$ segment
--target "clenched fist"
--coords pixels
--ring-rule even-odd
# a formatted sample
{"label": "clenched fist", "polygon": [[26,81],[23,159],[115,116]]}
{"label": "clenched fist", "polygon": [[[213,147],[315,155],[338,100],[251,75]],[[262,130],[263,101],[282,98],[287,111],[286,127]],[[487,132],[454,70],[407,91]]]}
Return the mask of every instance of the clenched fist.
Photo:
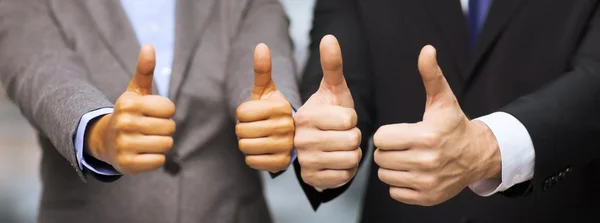
{"label": "clenched fist", "polygon": [[321,62],[324,76],[318,89],[297,112],[295,116],[296,129],[295,144],[297,150],[298,160],[301,166],[301,175],[304,182],[320,190],[338,187],[348,182],[356,173],[362,154],[360,147],[361,133],[357,126],[357,115],[354,109],[353,99],[342,72],[342,56],[339,44],[334,36],[328,35],[323,38],[320,45]]}
{"label": "clenched fist", "polygon": [[86,136],[87,151],[96,158],[110,164],[121,173],[131,175],[156,169],[163,165],[165,161],[164,153],[170,150],[174,144],[171,136],[175,131],[175,122],[170,119],[175,113],[175,106],[168,98],[152,95],[152,85],[155,62],[154,49],[149,45],[144,45],[140,52],[136,71],[125,92],[116,101],[113,113],[102,117],[93,125]]}
{"label": "clenched fist", "polygon": [[264,44],[258,44],[254,53],[254,68],[255,74],[254,83],[249,101],[242,104],[237,108],[236,113],[239,122],[236,126],[236,133],[239,138],[239,148],[246,156],[246,164],[255,169],[273,172],[277,172],[287,168],[290,163],[293,146],[295,126],[292,116],[292,108],[290,104],[281,92],[276,88],[275,84],[271,78],[271,58],[269,48]]}

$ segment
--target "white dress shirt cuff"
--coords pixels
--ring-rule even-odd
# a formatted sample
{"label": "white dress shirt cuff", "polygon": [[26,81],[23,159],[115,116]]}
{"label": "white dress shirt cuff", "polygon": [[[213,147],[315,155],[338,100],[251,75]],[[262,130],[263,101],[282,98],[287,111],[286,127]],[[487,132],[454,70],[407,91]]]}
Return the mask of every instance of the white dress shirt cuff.
{"label": "white dress shirt cuff", "polygon": [[502,169],[501,179],[485,179],[469,185],[469,188],[478,195],[486,197],[506,190],[515,185],[533,178],[535,158],[535,152],[532,140],[526,128],[520,121],[510,114],[503,112],[497,112],[475,119],[482,121],[489,127],[496,138],[501,155],[502,165]]}

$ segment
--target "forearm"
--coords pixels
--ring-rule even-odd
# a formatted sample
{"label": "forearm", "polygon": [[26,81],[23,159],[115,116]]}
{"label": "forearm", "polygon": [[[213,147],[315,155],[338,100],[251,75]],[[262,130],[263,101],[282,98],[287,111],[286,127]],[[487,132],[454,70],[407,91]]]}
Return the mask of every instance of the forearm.
{"label": "forearm", "polygon": [[50,13],[43,1],[0,1],[0,16],[3,20],[0,26],[0,60],[0,77],[3,85],[8,95],[19,107],[26,118],[43,134],[48,137],[57,149],[74,167],[78,167],[74,150],[73,140],[79,119],[86,113],[99,108],[113,106],[96,88],[87,81],[86,77],[88,73],[85,67],[65,42]]}

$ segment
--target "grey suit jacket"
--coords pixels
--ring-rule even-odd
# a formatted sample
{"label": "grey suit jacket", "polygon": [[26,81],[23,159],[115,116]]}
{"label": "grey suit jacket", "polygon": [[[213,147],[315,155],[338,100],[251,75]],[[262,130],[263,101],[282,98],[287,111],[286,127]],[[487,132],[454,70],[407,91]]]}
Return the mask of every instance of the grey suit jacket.
{"label": "grey suit jacket", "polygon": [[39,222],[259,222],[271,222],[264,200],[259,174],[245,165],[243,154],[238,149],[234,128],[236,107],[248,99],[253,80],[253,48],[260,42],[266,43],[272,51],[274,81],[294,107],[300,106],[287,19],[278,0],[178,0],[177,6],[175,56],[168,97],[178,106],[174,118],[178,126],[174,139],[179,171],[158,170],[133,176],[125,176],[112,183],[103,183],[79,168],[74,153],[73,138],[79,120],[83,114],[99,108],[110,107],[125,89],[134,71],[140,46],[132,28],[118,0],[0,0],[0,77],[9,97],[18,104],[22,112],[39,133],[39,141],[42,148],[41,175],[43,187],[39,217]]}

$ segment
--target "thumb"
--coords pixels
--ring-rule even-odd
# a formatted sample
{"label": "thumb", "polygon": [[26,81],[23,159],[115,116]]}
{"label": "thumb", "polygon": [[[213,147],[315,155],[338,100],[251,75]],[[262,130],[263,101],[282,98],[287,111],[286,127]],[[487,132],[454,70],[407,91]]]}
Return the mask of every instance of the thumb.
{"label": "thumb", "polygon": [[142,95],[147,95],[152,94],[153,74],[156,62],[155,57],[155,52],[153,47],[149,44],[145,44],[141,49],[139,55],[136,70],[134,75],[128,86],[127,91],[136,93]]}
{"label": "thumb", "polygon": [[439,66],[437,62],[436,55],[436,50],[432,45],[427,45],[422,49],[418,59],[418,69],[422,77],[426,92],[428,105],[436,100],[452,98],[455,97]]}
{"label": "thumb", "polygon": [[321,88],[325,88],[331,91],[336,92],[349,90],[348,89],[343,73],[343,67],[341,49],[339,44],[336,38],[332,35],[327,35],[322,38],[320,45],[320,59],[323,72],[323,79],[321,83]]}
{"label": "thumb", "polygon": [[271,76],[272,67],[271,60],[271,56],[270,51],[266,44],[261,43],[256,46],[254,53],[254,82],[251,93],[250,100],[256,100],[260,99],[263,94],[267,91],[276,89],[272,81]]}

